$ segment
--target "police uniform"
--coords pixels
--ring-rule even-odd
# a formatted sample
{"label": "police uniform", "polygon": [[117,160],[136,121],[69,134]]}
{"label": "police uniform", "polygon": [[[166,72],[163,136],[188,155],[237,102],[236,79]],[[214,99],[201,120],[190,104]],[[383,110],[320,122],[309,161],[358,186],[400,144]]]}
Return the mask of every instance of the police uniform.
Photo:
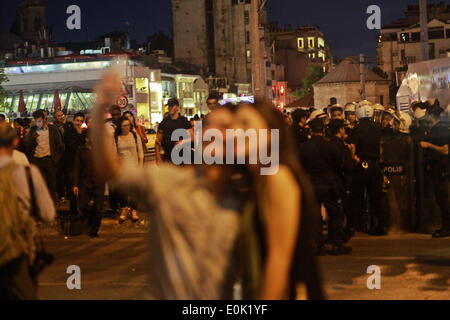
{"label": "police uniform", "polygon": [[[429,178],[436,201],[441,210],[442,222],[442,230],[448,230],[450,233],[450,221],[448,181],[448,176],[449,168],[448,170],[449,160],[448,155],[444,155],[430,148],[424,149],[425,171],[425,175]],[[437,146],[441,147],[445,145],[449,145],[449,128],[444,122],[439,122],[431,128],[428,136],[425,139],[425,141]]]}
{"label": "police uniform", "polygon": [[330,143],[325,141],[323,137],[314,134],[311,139],[304,143],[300,147],[300,158],[303,166],[310,176],[315,190],[318,201],[325,206],[329,218],[328,225],[328,238],[333,245],[340,246],[345,242],[346,238],[344,232],[345,217],[342,202],[342,196],[340,190],[339,181],[329,163],[331,158],[336,157],[334,153],[334,149],[330,148]]}
{"label": "police uniform", "polygon": [[[361,161],[361,164],[355,170],[352,194],[354,215],[361,215],[365,210],[365,198],[364,193],[366,189],[370,202],[370,208],[375,211],[375,215],[378,221],[376,229],[371,226],[370,233],[377,234],[385,234],[385,230],[387,226],[388,221],[385,196],[382,191],[383,175],[379,164],[380,156],[380,150],[381,128],[368,118],[363,118],[355,128],[352,136],[351,141],[355,146],[356,154]],[[367,227],[363,225],[365,221],[361,221],[359,225],[363,230]]]}

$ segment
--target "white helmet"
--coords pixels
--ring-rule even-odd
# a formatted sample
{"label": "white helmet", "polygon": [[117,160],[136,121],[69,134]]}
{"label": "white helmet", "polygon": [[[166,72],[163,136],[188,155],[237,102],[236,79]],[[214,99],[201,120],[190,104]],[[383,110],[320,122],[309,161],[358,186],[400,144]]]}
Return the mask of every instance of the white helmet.
{"label": "white helmet", "polygon": [[407,113],[402,111],[399,112],[400,122],[400,126],[399,131],[402,133],[409,134],[410,132],[410,127],[412,124],[412,120],[411,116]]}
{"label": "white helmet", "polygon": [[355,102],[350,102],[345,105],[344,111],[347,112],[354,112],[356,111],[356,107],[357,103]]}
{"label": "white helmet", "polygon": [[367,118],[371,118],[373,115],[374,111],[372,105],[369,101],[365,100],[359,102],[356,108],[356,115],[358,119]]}
{"label": "white helmet", "polygon": [[322,110],[316,110],[312,112],[309,118],[309,120],[310,122],[317,118],[323,118],[327,117],[327,114]]}
{"label": "white helmet", "polygon": [[373,105],[373,108],[374,112],[377,111],[384,111],[385,109],[383,105],[377,103]]}

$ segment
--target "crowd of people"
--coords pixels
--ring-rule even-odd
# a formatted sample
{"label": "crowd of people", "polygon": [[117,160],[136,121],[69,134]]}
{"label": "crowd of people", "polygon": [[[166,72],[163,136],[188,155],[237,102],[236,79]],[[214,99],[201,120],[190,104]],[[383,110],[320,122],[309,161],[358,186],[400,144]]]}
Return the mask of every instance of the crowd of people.
{"label": "crowd of people", "polygon": [[[262,163],[229,165],[173,165],[171,155],[177,144],[187,141],[172,141],[172,132],[182,128],[194,136],[192,123],[180,113],[179,103],[175,98],[168,101],[168,114],[158,126],[155,149],[157,165],[143,165],[146,140],[145,129],[137,125],[132,113],[122,111],[113,103],[122,90],[120,80],[113,74],[106,74],[96,88],[97,101],[90,119],[79,113],[74,115],[72,122],[68,122],[61,111],[55,112],[53,124],[48,122],[46,112],[37,110],[30,125],[19,119],[13,128],[4,122],[0,126],[0,167],[15,171],[13,184],[24,193],[24,212],[29,209],[32,197],[26,193],[24,174],[13,162],[14,154],[24,152],[31,163],[40,213],[45,221],[51,221],[55,215],[54,204],[67,196],[73,210],[89,215],[90,237],[97,237],[101,222],[106,183],[112,210],[117,210],[120,224],[128,219],[139,221],[139,212],[148,212],[150,216],[149,234],[151,296],[157,299],[232,299],[234,283],[241,282],[243,299],[324,299],[320,273],[315,256],[327,254],[336,255],[348,254],[353,250],[348,244],[356,230],[374,235],[386,235],[389,225],[388,201],[384,189],[388,183],[381,167],[384,158],[383,139],[394,136],[406,139],[425,160],[414,163],[417,168],[427,172],[442,216],[442,227],[433,233],[434,238],[450,236],[450,222],[448,200],[448,124],[440,118],[443,112],[438,101],[412,103],[410,113],[400,112],[364,101],[330,106],[325,109],[298,109],[290,114],[284,114],[268,103],[261,101],[239,105],[220,105],[218,97],[211,95],[208,99],[209,114],[201,120],[203,130],[212,129],[224,133],[230,128],[279,130],[279,141],[259,141],[257,145],[279,143],[279,169],[274,175],[260,175]],[[13,273],[11,263],[22,264],[29,254],[23,249],[3,267]],[[362,213],[368,208],[374,214],[370,223],[365,220]],[[1,289],[15,287],[4,278]],[[208,148],[209,141],[199,147]],[[249,147],[244,152],[249,157]]]}

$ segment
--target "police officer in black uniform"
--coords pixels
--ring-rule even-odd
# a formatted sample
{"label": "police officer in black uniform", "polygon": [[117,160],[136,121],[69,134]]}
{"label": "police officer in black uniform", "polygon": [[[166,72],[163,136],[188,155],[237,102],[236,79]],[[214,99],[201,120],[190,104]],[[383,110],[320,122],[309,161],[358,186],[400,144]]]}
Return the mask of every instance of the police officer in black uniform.
{"label": "police officer in black uniform", "polygon": [[[365,100],[359,103],[356,109],[356,114],[359,120],[359,124],[355,128],[350,141],[355,145],[355,151],[359,164],[355,172],[353,185],[354,185],[352,197],[354,206],[354,215],[361,215],[365,210],[366,197],[365,196],[365,191],[370,201],[369,206],[370,210],[375,212],[375,217],[378,219],[376,225],[371,225],[368,233],[372,235],[383,235],[387,234],[388,218],[385,196],[382,191],[383,175],[379,164],[380,156],[380,150],[381,128],[372,121],[373,111],[372,105],[369,101]],[[364,231],[365,226],[362,226]]]}
{"label": "police officer in black uniform", "polygon": [[433,238],[440,238],[450,236],[450,216],[448,182],[448,171],[449,160],[448,156],[449,138],[450,137],[448,124],[440,121],[440,116],[443,111],[439,104],[439,100],[435,100],[433,104],[429,108],[428,112],[432,121],[432,126],[428,136],[420,144],[421,148],[424,149],[425,169],[425,174],[430,180],[433,192],[441,211],[442,223],[442,227],[433,233]]}
{"label": "police officer in black uniform", "polygon": [[338,178],[339,186],[340,191],[343,197],[343,205],[347,223],[346,224],[344,231],[348,240],[354,235],[356,223],[355,218],[352,213],[351,199],[352,181],[353,175],[358,163],[356,155],[354,153],[354,146],[349,145],[345,142],[346,136],[346,125],[344,120],[339,119],[335,119],[330,121],[328,128],[329,136],[330,148],[332,148],[336,151],[330,153],[335,155],[334,159],[332,158],[329,159],[330,167],[334,170],[335,174]]}
{"label": "police officer in black uniform", "polygon": [[[330,166],[328,162],[330,158],[338,159],[338,156],[332,153],[335,151],[324,138],[325,128],[324,122],[327,114],[318,112],[312,115],[313,119],[310,123],[312,138],[300,146],[300,156],[302,165],[309,174],[311,178],[319,203],[323,204],[327,211],[328,217],[328,240],[332,243],[332,247],[329,253],[333,255],[340,255],[350,253],[352,249],[344,244],[347,240],[344,232],[345,218],[342,201],[342,196],[339,185],[339,180]],[[320,238],[317,244],[320,249],[324,250],[324,241]]]}

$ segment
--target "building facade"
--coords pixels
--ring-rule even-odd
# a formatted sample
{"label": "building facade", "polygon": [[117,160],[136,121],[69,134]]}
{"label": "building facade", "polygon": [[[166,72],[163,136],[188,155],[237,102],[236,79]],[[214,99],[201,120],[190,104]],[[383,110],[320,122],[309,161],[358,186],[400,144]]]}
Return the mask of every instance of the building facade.
{"label": "building facade", "polygon": [[302,80],[308,76],[308,69],[311,64],[317,64],[324,68],[324,72],[328,72],[332,65],[332,57],[330,49],[325,41],[324,35],[317,26],[306,26],[295,29],[288,27],[283,29],[279,28],[278,23],[273,23],[267,27],[270,40],[274,46],[275,58],[275,63],[285,66],[285,79],[288,83],[290,89],[294,91],[298,90],[302,88]]}
{"label": "building facade", "polygon": [[[404,18],[399,19],[384,26],[381,30],[378,38],[377,57],[377,64],[380,69],[387,74],[390,80],[396,80],[396,72],[401,71],[406,71],[407,65],[422,61],[422,49],[420,24],[419,5],[415,6],[409,6]],[[428,5],[428,27],[429,49],[429,59],[437,59],[446,57],[450,49],[450,6],[443,3]]]}
{"label": "building facade", "polygon": [[[230,92],[240,95],[247,95],[252,93],[252,60],[253,56],[251,26],[251,0],[172,0],[172,11],[175,57],[175,62],[189,63],[202,68],[202,73],[208,81],[210,89],[224,93]],[[266,94],[272,99],[272,80],[282,80],[277,78],[277,74],[271,73],[274,69],[270,47],[266,41],[261,41],[261,51],[265,61],[266,83]],[[264,8],[259,16],[260,30],[260,39],[266,39],[264,26],[267,22],[267,14]]]}
{"label": "building facade", "polygon": [[[314,91],[314,106],[321,109],[330,105],[337,104],[345,105],[348,102],[361,100],[360,67],[360,63],[352,57],[347,57],[329,73],[319,81],[313,85]],[[378,103],[385,105],[389,103],[389,81],[382,78],[368,68],[366,75],[365,87],[366,99],[373,103]]]}

